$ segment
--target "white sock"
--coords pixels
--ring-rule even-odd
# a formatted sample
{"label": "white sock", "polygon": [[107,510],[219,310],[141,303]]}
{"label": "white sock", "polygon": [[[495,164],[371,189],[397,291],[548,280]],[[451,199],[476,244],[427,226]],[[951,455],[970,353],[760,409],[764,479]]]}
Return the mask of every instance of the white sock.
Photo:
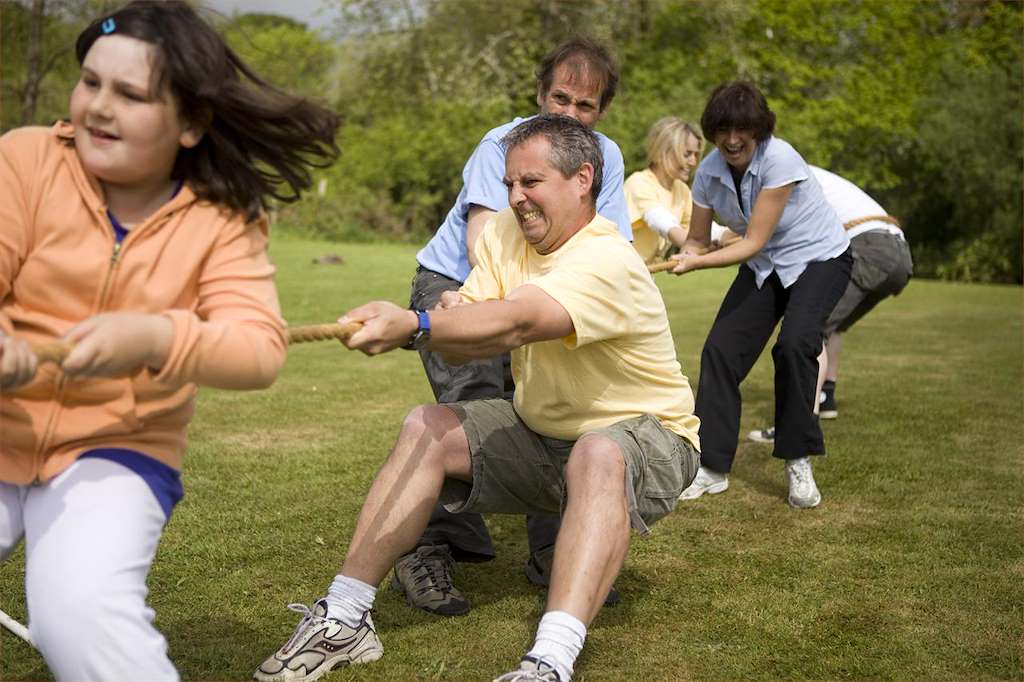
{"label": "white sock", "polygon": [[544,614],[539,624],[534,644],[528,655],[537,658],[543,657],[547,662],[553,663],[563,682],[570,682],[575,661],[583,646],[586,636],[587,628],[581,621],[565,611],[551,611]]}
{"label": "white sock", "polygon": [[377,592],[377,587],[347,576],[339,574],[334,578],[326,596],[327,608],[327,617],[339,620],[350,627],[357,627],[362,619],[364,614],[371,609]]}
{"label": "white sock", "polygon": [[727,479],[727,474],[714,471],[705,467],[701,466],[699,471],[705,476],[715,482],[719,482],[723,480]]}

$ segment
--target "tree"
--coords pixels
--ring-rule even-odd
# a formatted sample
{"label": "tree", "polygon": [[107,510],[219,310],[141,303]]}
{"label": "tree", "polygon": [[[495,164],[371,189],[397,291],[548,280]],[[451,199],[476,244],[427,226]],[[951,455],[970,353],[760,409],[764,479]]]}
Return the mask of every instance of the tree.
{"label": "tree", "polygon": [[234,17],[222,27],[224,37],[239,56],[255,71],[271,83],[299,94],[323,100],[334,99],[336,88],[332,72],[337,59],[335,46],[327,42],[300,22],[277,15],[252,13]]}
{"label": "tree", "polygon": [[19,125],[48,124],[67,115],[67,102],[78,72],[73,50],[76,36],[91,20],[108,12],[116,4],[111,0],[0,0],[0,104],[0,131]]}

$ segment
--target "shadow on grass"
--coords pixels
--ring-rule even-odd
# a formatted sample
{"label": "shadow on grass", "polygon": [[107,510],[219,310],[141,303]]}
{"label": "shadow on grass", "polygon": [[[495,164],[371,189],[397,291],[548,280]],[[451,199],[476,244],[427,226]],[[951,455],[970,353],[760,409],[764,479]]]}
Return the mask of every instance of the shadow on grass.
{"label": "shadow on grass", "polygon": [[[182,680],[225,679],[250,679],[254,670],[262,661],[284,643],[285,639],[277,632],[260,631],[238,618],[232,616],[233,605],[227,603],[220,613],[193,614],[186,617],[167,608],[162,614],[158,626],[168,640],[170,658],[177,665]],[[299,615],[283,609],[282,616],[282,630],[293,627],[298,621]]]}

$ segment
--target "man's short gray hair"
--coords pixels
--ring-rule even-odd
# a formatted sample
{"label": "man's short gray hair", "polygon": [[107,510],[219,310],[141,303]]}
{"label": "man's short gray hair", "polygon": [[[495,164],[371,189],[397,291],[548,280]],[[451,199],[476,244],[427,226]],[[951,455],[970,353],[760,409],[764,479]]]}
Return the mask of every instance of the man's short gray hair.
{"label": "man's short gray hair", "polygon": [[507,153],[536,136],[543,135],[550,143],[549,163],[558,170],[566,179],[578,172],[584,163],[590,164],[594,170],[591,192],[595,205],[603,183],[603,156],[598,138],[594,132],[572,117],[556,114],[540,114],[521,123],[503,137],[502,143]]}

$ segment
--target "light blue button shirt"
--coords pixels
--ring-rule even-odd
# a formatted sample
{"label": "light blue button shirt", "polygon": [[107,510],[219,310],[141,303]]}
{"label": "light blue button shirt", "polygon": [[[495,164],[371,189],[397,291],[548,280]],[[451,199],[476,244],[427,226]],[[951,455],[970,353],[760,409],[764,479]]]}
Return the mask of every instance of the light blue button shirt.
{"label": "light blue button shirt", "polygon": [[[527,119],[517,117],[513,121],[488,131],[463,168],[463,186],[454,205],[432,239],[417,255],[417,261],[423,267],[463,283],[470,273],[466,242],[469,210],[473,204],[496,211],[508,208],[508,191],[503,182],[505,170],[505,150],[501,144],[502,138],[517,125]],[[604,159],[603,184],[595,206],[599,214],[616,223],[622,235],[632,242],[632,232],[623,188],[624,176],[624,164],[622,155],[616,143],[600,133],[595,133],[600,143]]]}
{"label": "light blue button shirt", "polygon": [[789,143],[774,137],[757,145],[754,155],[740,182],[741,207],[729,167],[716,148],[699,165],[694,182],[692,196],[695,204],[713,210],[719,222],[743,236],[746,232],[754,206],[761,190],[781,187],[791,183],[795,184],[772,236],[759,253],[745,263],[755,274],[756,283],[759,289],[774,270],[783,286],[788,288],[802,274],[808,263],[827,260],[841,255],[849,246],[849,240],[835,211],[825,198],[822,188],[799,153]]}

